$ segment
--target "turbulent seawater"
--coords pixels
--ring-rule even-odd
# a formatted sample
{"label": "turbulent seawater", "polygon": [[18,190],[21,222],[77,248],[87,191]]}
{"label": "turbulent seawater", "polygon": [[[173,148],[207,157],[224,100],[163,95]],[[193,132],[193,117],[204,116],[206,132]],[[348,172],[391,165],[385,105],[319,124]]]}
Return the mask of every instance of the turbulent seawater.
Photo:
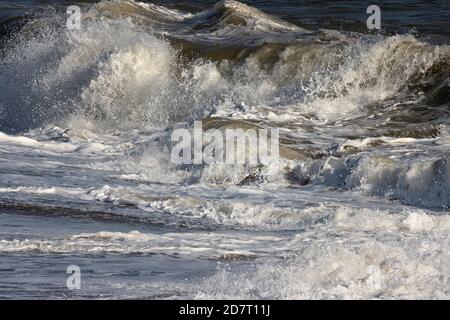
{"label": "turbulent seawater", "polygon": [[[365,26],[367,2],[341,1],[253,1],[246,4],[231,0],[218,2],[176,1],[144,3],[127,0],[81,2],[82,29],[67,30],[66,0],[46,6],[43,1],[0,1],[0,298],[88,298],[335,299],[450,298],[450,37],[448,1],[378,1],[382,11],[382,32],[369,32]],[[270,166],[232,165],[174,165],[170,157],[171,133],[178,128],[189,128],[200,119],[204,128],[280,128],[280,161]],[[77,264],[81,270],[81,290],[66,289],[66,267]]]}

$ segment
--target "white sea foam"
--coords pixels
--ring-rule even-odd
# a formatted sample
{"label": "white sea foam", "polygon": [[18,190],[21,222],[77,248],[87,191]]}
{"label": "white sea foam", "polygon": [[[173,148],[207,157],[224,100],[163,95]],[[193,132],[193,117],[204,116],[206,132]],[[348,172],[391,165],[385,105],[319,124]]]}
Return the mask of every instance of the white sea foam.
{"label": "white sea foam", "polygon": [[[0,203],[58,207],[98,212],[108,207],[104,222],[89,221],[96,231],[75,231],[57,235],[14,233],[1,235],[0,252],[28,254],[78,254],[161,255],[199,261],[239,260],[224,267],[214,276],[190,283],[165,282],[160,287],[174,287],[178,297],[186,293],[188,298],[449,298],[450,161],[448,152],[450,141],[446,95],[449,46],[433,46],[407,34],[390,37],[355,35],[334,31],[307,31],[235,1],[222,1],[213,8],[193,15],[155,5],[122,0],[101,2],[88,8],[81,31],[66,32],[60,15],[51,12],[26,26],[35,36],[19,33],[14,46],[5,52],[0,65],[0,136]],[[170,134],[176,128],[189,127],[193,120],[209,120],[216,115],[224,127],[260,125],[281,128],[282,158],[274,166],[174,165],[170,158]],[[116,214],[125,219],[131,214],[162,227],[154,233],[123,225],[109,229],[108,218]],[[240,46],[246,50],[233,52]]]}
{"label": "white sea foam", "polygon": [[[414,75],[425,72],[450,51],[447,47],[433,47],[410,36],[397,36],[366,43],[353,40],[344,48],[327,43],[289,45],[280,55],[280,61],[269,70],[262,69],[260,60],[264,57],[264,51],[252,54],[239,65],[230,64],[226,61],[219,63],[198,59],[185,63],[179,60],[177,51],[165,40],[152,33],[158,28],[143,28],[123,16],[133,15],[134,9],[121,15],[122,19],[99,19],[96,15],[85,21],[82,32],[64,32],[50,28],[43,39],[33,39],[22,42],[6,58],[9,66],[3,74],[11,80],[4,84],[7,95],[1,107],[14,106],[23,111],[20,125],[24,126],[29,121],[60,122],[75,126],[90,124],[97,130],[149,129],[182,120],[196,120],[209,113],[226,114],[235,113],[243,117],[264,117],[280,114],[280,107],[289,119],[300,111],[327,120],[346,117],[355,110],[361,111],[366,106],[397,94]],[[257,21],[247,26],[257,29],[268,24],[276,28],[292,28],[262,14],[255,17],[251,8],[234,1],[226,1],[217,6],[239,11],[243,18]],[[28,105],[16,97],[19,90],[34,98],[34,105]],[[26,77],[34,79],[35,86],[25,89]],[[247,37],[245,30],[236,29],[238,39]],[[249,106],[248,112],[239,111],[244,106]]]}
{"label": "white sea foam", "polygon": [[0,188],[0,193],[20,193],[43,194],[53,194],[65,196],[78,197],[83,197],[87,192],[87,190],[79,188],[74,188],[52,187],[48,188],[42,187],[19,187],[15,188]]}
{"label": "white sea foam", "polygon": [[448,157],[403,161],[394,156],[360,156],[356,155],[345,158],[328,157],[324,162],[323,160],[301,165],[294,169],[295,178],[299,181],[307,181],[311,184],[331,186],[347,190],[360,190],[364,195],[380,196],[389,199],[398,199],[404,203],[424,207],[448,208],[450,204],[449,174],[450,170]]}
{"label": "white sea foam", "polygon": [[69,143],[45,142],[40,142],[30,138],[17,136],[11,136],[0,132],[0,143],[3,143],[23,146],[38,149],[54,152],[61,153],[68,153],[75,152],[79,147],[73,144]]}
{"label": "white sea foam", "polygon": [[281,238],[270,236],[260,236],[256,237],[241,235],[237,238],[231,234],[209,233],[197,233],[155,234],[144,234],[137,231],[125,232],[111,232],[104,231],[96,233],[76,235],[60,238],[41,240],[32,239],[18,240],[0,240],[0,252],[34,252],[57,253],[73,253],[77,252],[94,254],[99,253],[148,254],[158,254],[221,259],[225,258],[250,257],[267,254],[263,249],[262,243],[275,242],[281,242]]}
{"label": "white sea foam", "polygon": [[320,206],[302,209],[298,209],[274,206],[269,204],[264,205],[235,201],[212,201],[192,196],[151,195],[146,192],[148,189],[143,186],[139,189],[115,188],[106,186],[100,189],[91,191],[89,195],[95,199],[107,202],[112,202],[116,204],[129,205],[133,205],[149,212],[159,212],[179,216],[203,218],[207,218],[227,226],[232,226],[256,229],[277,230],[293,230],[311,227],[317,223],[321,223],[331,215],[332,210],[324,206]]}
{"label": "white sea foam", "polygon": [[355,248],[337,243],[317,246],[313,242],[299,256],[285,262],[279,263],[271,261],[266,264],[259,264],[250,269],[232,270],[225,268],[193,290],[197,299],[449,299],[448,265],[449,261],[448,247],[438,242],[411,242],[401,246],[370,241]]}

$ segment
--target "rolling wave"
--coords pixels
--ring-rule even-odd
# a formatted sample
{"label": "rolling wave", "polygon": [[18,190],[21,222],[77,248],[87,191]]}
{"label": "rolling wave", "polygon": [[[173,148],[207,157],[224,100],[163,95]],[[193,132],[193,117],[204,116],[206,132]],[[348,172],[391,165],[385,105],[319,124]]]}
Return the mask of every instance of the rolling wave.
{"label": "rolling wave", "polygon": [[[188,14],[158,6],[130,1],[104,1],[86,8],[83,30],[70,32],[60,25],[64,16],[51,12],[28,23],[16,37],[14,44],[7,50],[0,66],[2,70],[1,91],[6,94],[0,105],[0,130],[8,132],[24,131],[51,124],[70,126],[81,119],[100,130],[146,129],[182,121],[198,120],[207,115],[240,113],[243,118],[254,115],[264,122],[269,112],[274,114],[287,113],[293,122],[304,116],[330,120],[346,116],[353,112],[369,116],[383,109],[389,110],[389,116],[418,111],[410,121],[420,122],[425,111],[431,123],[448,121],[450,50],[448,46],[432,46],[411,36],[375,37],[325,30],[311,32],[282,21],[236,1],[228,1],[217,3],[213,9],[196,14]],[[414,103],[408,109],[390,106],[406,98]],[[251,113],[242,109],[250,105],[256,106]]]}

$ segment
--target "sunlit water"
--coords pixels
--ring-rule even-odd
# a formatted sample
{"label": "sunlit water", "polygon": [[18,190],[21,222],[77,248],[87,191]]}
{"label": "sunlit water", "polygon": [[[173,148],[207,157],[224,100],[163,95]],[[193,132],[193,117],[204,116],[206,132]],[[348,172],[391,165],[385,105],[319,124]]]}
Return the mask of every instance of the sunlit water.
{"label": "sunlit water", "polygon": [[[448,299],[450,295],[449,213],[450,201],[450,152],[449,90],[450,56],[447,1],[414,1],[380,2],[383,31],[369,33],[365,25],[367,4],[341,1],[318,6],[317,1],[252,1],[248,6],[235,1],[214,2],[174,1],[147,4],[119,0],[110,2],[80,3],[83,12],[82,29],[69,31],[65,24],[67,2],[0,1],[2,44],[0,68],[0,298],[219,298],[227,299],[406,298]],[[171,133],[178,128],[191,128],[195,120],[202,120],[205,128],[280,128],[280,160],[268,166],[234,165],[176,165],[170,160]],[[66,268],[72,264],[81,268],[81,290],[66,289]]]}

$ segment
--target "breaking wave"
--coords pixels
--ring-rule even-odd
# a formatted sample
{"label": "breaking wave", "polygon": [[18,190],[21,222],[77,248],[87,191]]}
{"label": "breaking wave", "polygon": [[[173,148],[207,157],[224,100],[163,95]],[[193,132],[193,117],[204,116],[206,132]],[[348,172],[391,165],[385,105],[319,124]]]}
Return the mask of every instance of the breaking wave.
{"label": "breaking wave", "polygon": [[6,93],[0,105],[0,131],[18,132],[53,124],[71,127],[81,123],[95,129],[108,131],[137,129],[144,130],[181,121],[190,121],[211,115],[250,117],[262,120],[272,117],[295,122],[302,117],[312,117],[328,121],[357,114],[370,116],[389,108],[398,113],[398,108],[386,105],[400,95],[416,102],[431,101],[435,109],[427,116],[439,122],[438,115],[448,117],[448,80],[450,52],[449,46],[432,46],[408,35],[388,37],[354,35],[326,30],[311,32],[289,24],[235,1],[226,0],[216,4],[213,9],[196,14],[187,14],[150,4],[144,4],[131,1],[106,1],[87,7],[82,30],[69,31],[64,27],[64,15],[52,12],[37,17],[25,25],[4,54],[1,64],[1,91]]}
{"label": "breaking wave", "polygon": [[[32,136],[21,138],[1,134],[0,139],[5,142],[64,152],[93,150],[92,145],[80,148],[74,141],[86,139],[96,141],[95,149],[102,145],[100,134],[127,136],[134,130],[141,132],[163,128],[167,133],[158,136],[159,142],[137,147],[132,155],[105,165],[121,172],[120,179],[160,182],[246,185],[244,184],[275,182],[306,186],[321,185],[342,190],[359,190],[365,195],[382,197],[424,207],[449,208],[449,181],[448,138],[450,47],[430,45],[410,35],[400,35],[388,37],[347,33],[328,30],[309,31],[265,14],[254,8],[231,0],[221,1],[211,9],[195,14],[185,13],[160,6],[125,0],[116,0],[85,6],[82,30],[68,30],[64,25],[64,15],[54,11],[46,12],[27,22],[4,50],[0,66],[1,72],[0,130],[7,133],[24,133]],[[201,170],[170,165],[166,149],[171,130],[181,123],[189,123],[202,119],[205,127],[226,128],[281,127],[281,163],[275,168],[206,166]],[[65,143],[59,144],[31,140],[34,133],[54,126],[62,127]],[[416,151],[410,151],[411,157],[397,157],[394,147],[425,148],[423,157]],[[111,150],[106,145],[100,150]]]}
{"label": "breaking wave", "polygon": [[[112,266],[107,280],[112,282],[121,258],[127,267],[124,283],[114,283],[114,295],[119,287],[135,292],[132,282],[137,279],[141,296],[227,299],[372,298],[449,298],[450,164],[450,45],[434,45],[412,34],[382,35],[330,30],[307,30],[234,0],[223,0],[203,12],[191,13],[133,0],[115,0],[82,4],[82,29],[70,30],[64,25],[67,15],[56,7],[25,18],[0,22],[0,207],[8,223],[1,224],[0,251],[12,266],[24,255],[39,255],[38,272],[47,260],[71,264],[74,256]],[[171,161],[172,134],[176,129],[193,127],[193,121],[200,121],[202,129],[279,129],[279,159],[266,165],[176,164]],[[142,267],[135,275],[129,257]],[[254,147],[245,145],[239,151]]]}

